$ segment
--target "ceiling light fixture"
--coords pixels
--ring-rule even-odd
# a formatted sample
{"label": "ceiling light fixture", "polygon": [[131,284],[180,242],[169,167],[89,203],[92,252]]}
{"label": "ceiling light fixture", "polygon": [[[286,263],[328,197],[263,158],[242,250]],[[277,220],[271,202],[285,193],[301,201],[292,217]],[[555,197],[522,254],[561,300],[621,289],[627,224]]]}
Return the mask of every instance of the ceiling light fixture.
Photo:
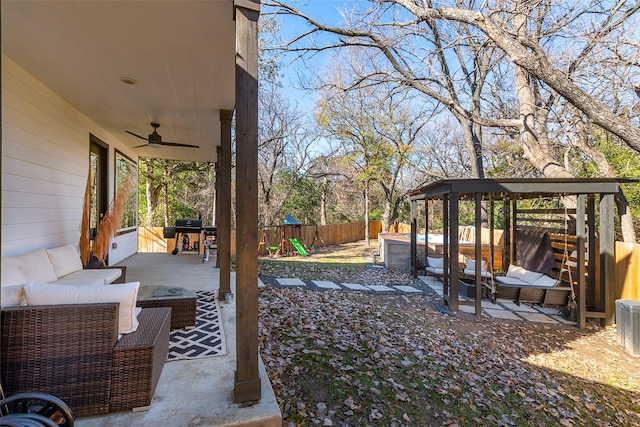
{"label": "ceiling light fixture", "polygon": [[120,81],[128,85],[137,85],[138,83],[139,82],[135,79],[131,77],[126,77],[120,77]]}

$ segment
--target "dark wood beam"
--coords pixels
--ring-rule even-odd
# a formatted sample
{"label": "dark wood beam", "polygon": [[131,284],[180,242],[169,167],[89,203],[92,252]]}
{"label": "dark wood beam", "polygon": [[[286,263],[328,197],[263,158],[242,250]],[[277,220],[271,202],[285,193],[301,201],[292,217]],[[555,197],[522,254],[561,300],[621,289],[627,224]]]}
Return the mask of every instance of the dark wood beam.
{"label": "dark wood beam", "polygon": [[237,346],[234,394],[234,402],[239,403],[261,400],[261,380],[259,375],[258,350],[258,263],[256,251],[258,247],[258,182],[257,165],[258,143],[258,37],[259,1],[243,0],[236,0],[235,16],[236,20],[236,166],[236,203],[237,207],[236,246],[237,267],[236,278],[236,326]]}
{"label": "dark wood beam", "polygon": [[220,278],[220,287],[218,295],[219,300],[225,300],[226,295],[231,292],[231,217],[231,167],[232,159],[231,146],[232,120],[233,112],[225,110],[220,111],[221,131],[221,145],[219,148],[217,186],[218,190],[217,199],[218,210],[217,219],[217,256]]}

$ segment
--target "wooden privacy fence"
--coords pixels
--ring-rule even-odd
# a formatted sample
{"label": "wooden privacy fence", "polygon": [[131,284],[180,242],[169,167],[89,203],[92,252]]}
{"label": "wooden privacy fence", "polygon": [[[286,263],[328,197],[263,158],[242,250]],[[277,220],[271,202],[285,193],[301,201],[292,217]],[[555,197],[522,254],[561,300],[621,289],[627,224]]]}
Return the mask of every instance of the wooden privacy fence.
{"label": "wooden privacy fence", "polygon": [[[322,247],[322,245],[332,245],[357,241],[365,239],[365,221],[352,223],[324,225],[300,225],[295,232],[295,237],[308,248],[315,247]],[[175,239],[163,239],[163,227],[138,227],[138,252],[171,252],[175,246]],[[282,238],[282,230],[276,226],[260,229],[258,238],[261,243],[257,249],[259,254],[263,255],[268,254],[267,246],[276,247],[280,245]],[[376,239],[382,228],[382,221],[370,221],[369,230],[371,239]],[[231,230],[231,256],[235,257],[235,230]],[[199,239],[197,234],[189,234],[191,244]],[[203,236],[198,240],[203,241]],[[287,234],[287,238],[292,236]]]}
{"label": "wooden privacy fence", "polygon": [[636,244],[621,242],[615,242],[615,294],[617,299],[627,299],[640,301],[640,245]]}

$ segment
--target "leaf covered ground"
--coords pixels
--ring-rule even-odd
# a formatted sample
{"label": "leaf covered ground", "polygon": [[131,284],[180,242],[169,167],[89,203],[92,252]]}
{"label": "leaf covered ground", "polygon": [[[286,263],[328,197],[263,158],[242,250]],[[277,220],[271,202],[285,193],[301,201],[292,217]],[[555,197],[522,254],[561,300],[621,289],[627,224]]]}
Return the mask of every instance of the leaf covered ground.
{"label": "leaf covered ground", "polygon": [[[436,297],[429,295],[379,295],[340,291],[328,292],[267,287],[261,290],[259,333],[261,353],[283,415],[283,426],[489,426],[589,426],[640,426],[640,381],[639,362],[616,345],[615,328],[603,328],[593,325],[583,331],[571,326],[551,326],[529,323],[513,323],[448,315]],[[261,260],[261,273],[279,277],[301,277],[287,274],[295,270],[320,275],[315,280],[330,280],[341,271],[338,263],[325,270],[321,255],[304,259]],[[352,262],[343,274],[350,279],[363,278],[372,270],[365,267],[366,262]],[[351,260],[361,256],[359,246],[349,245],[333,250]],[[409,276],[401,272],[388,272],[394,281]]]}

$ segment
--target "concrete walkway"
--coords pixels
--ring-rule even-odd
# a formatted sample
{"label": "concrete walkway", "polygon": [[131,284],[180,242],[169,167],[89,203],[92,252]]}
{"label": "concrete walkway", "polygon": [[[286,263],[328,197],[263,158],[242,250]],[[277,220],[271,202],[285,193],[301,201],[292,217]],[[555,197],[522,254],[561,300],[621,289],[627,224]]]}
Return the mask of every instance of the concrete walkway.
{"label": "concrete walkway", "polygon": [[[414,281],[414,285],[365,285],[349,283],[337,283],[326,281],[306,281],[296,278],[276,278],[266,283],[259,281],[259,286],[296,287],[319,291],[328,290],[354,291],[383,294],[404,294],[408,295],[425,294],[436,294],[443,299],[443,285],[442,281],[432,276],[418,276],[418,280]],[[509,300],[498,299],[495,304],[489,301],[482,301],[482,316],[492,319],[550,324],[577,325],[565,319],[559,314],[559,308],[542,307],[526,303],[517,304]],[[475,308],[471,306],[464,306],[460,305],[459,310],[464,313],[475,314]],[[460,296],[460,301],[472,299]]]}

